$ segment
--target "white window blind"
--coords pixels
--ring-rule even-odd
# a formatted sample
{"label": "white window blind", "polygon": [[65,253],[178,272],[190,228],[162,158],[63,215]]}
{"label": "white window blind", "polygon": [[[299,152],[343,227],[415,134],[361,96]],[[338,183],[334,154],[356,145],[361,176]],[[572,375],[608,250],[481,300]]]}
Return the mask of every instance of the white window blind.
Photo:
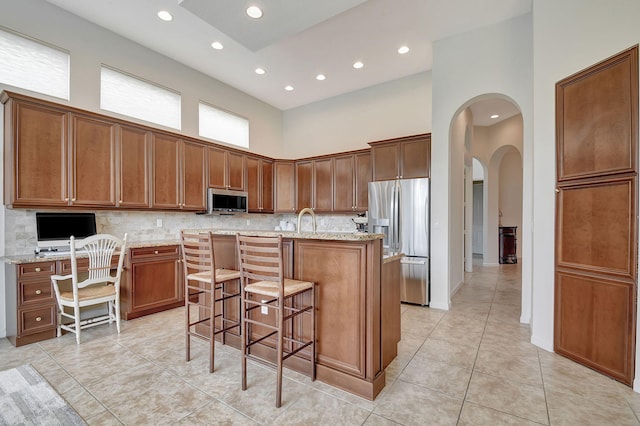
{"label": "white window blind", "polygon": [[201,102],[199,104],[199,135],[208,138],[246,148],[249,148],[249,123],[247,119],[218,109]]}
{"label": "white window blind", "polygon": [[176,129],[181,129],[181,98],[180,94],[157,85],[102,65],[101,72],[101,84],[100,105],[101,109],[125,115]]}
{"label": "white window blind", "polygon": [[69,53],[8,31],[0,30],[0,83],[13,86],[64,99],[69,101],[70,61]]}

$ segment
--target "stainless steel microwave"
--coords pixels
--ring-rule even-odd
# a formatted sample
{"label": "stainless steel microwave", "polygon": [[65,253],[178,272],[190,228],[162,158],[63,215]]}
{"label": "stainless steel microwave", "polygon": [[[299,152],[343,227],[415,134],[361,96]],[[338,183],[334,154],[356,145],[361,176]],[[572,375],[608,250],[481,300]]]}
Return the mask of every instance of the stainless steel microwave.
{"label": "stainless steel microwave", "polygon": [[222,213],[246,213],[248,210],[248,196],[247,192],[210,188],[209,187],[207,197],[207,213],[211,214]]}

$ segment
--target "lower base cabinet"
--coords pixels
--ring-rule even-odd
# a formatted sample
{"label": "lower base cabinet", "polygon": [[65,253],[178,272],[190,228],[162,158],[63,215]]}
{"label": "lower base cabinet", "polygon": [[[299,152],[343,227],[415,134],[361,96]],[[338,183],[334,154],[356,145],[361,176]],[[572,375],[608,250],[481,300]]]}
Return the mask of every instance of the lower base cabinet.
{"label": "lower base cabinet", "polygon": [[121,294],[121,315],[123,319],[127,320],[174,308],[183,305],[184,299],[183,276],[179,245],[170,245],[168,246],[134,247],[129,249],[126,267],[126,279],[122,281]]}

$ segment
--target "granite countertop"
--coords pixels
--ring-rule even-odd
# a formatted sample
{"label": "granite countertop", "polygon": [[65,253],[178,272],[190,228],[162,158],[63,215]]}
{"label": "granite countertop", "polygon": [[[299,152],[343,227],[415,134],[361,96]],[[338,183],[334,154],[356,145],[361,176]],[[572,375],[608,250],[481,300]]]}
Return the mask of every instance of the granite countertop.
{"label": "granite countertop", "polygon": [[[385,234],[376,234],[348,232],[319,232],[315,233],[311,232],[275,231],[253,230],[242,230],[198,229],[193,231],[205,232],[210,231],[215,235],[228,235],[232,236],[238,233],[249,236],[263,236],[272,237],[280,235],[288,239],[303,239],[349,241],[369,241],[383,238]],[[40,255],[37,256],[33,253],[18,255],[13,255],[1,257],[0,260],[8,264],[15,264],[45,262],[52,261],[65,260],[70,258],[70,252],[60,252],[48,256]],[[127,243],[127,248],[150,247],[155,247],[173,245],[179,245],[181,240],[164,239],[166,240],[136,241]],[[78,258],[87,257],[79,253]],[[384,259],[388,262],[393,260]]]}
{"label": "granite countertop", "polygon": [[[345,232],[315,232],[275,231],[253,230],[226,230],[214,229],[210,231],[215,235],[235,235],[239,233],[246,236],[253,236],[276,237],[279,235],[286,239],[302,239],[325,240],[354,241],[369,241],[383,238],[384,234]],[[204,232],[209,230],[200,230]]]}
{"label": "granite countertop", "polygon": [[384,264],[399,260],[403,257],[406,256],[402,253],[398,253],[396,254],[392,254],[394,255],[388,254],[383,256],[383,262]]}

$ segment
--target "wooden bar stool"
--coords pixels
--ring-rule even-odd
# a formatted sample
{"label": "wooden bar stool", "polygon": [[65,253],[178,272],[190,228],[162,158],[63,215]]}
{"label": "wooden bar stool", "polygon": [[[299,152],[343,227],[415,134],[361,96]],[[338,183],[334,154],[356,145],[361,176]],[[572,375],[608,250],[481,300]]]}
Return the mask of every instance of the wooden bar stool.
{"label": "wooden bar stool", "polygon": [[[191,337],[196,337],[209,342],[210,346],[209,372],[214,372],[215,336],[222,333],[221,342],[225,345],[225,336],[227,331],[240,327],[240,319],[234,320],[227,317],[225,307],[226,301],[235,298],[240,302],[241,295],[238,282],[233,286],[233,281],[240,279],[240,272],[236,270],[224,269],[216,269],[212,237],[211,233],[192,233],[181,231],[182,260],[185,279],[186,354],[186,362],[191,359],[190,347]],[[197,319],[191,309],[191,308],[197,308]],[[206,333],[202,333],[202,328],[206,328]]]}
{"label": "wooden bar stool", "polygon": [[[310,351],[305,358],[309,362],[311,379],[315,381],[315,358],[316,354],[315,339],[315,283],[311,282],[284,278],[282,246],[282,237],[252,237],[236,235],[240,268],[242,301],[241,305],[242,363],[242,391],[247,389],[246,371],[248,358],[262,362],[277,368],[276,408],[281,406],[282,383],[282,370],[284,360],[308,347]],[[263,357],[251,354],[252,345],[264,345],[276,350],[276,361],[272,362]],[[309,312],[310,325],[308,330],[302,330],[303,317],[304,312]],[[275,322],[260,321],[261,317],[270,318],[269,311],[275,313]],[[268,339],[275,335],[275,347]],[[302,303],[303,298],[308,298],[311,303]],[[261,336],[260,330],[271,330]],[[296,325],[295,318],[299,320]]]}

